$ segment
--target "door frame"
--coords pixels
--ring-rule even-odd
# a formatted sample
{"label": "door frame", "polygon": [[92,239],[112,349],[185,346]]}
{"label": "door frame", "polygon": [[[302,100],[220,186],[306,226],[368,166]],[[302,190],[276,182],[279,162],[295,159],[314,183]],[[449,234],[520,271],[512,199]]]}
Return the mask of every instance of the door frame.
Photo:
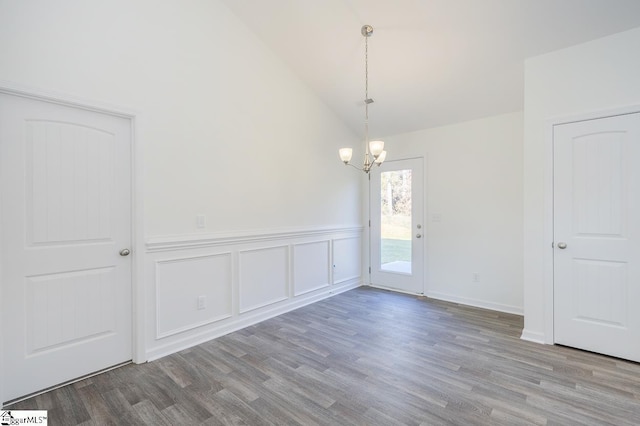
{"label": "door frame", "polygon": [[640,113],[640,105],[631,105],[629,106],[552,118],[546,121],[545,165],[544,170],[544,236],[543,249],[544,309],[544,336],[541,343],[555,345],[554,326],[554,250],[553,246],[554,226],[554,179],[553,175],[554,163],[554,126],[630,114]]}
{"label": "door frame", "polygon": [[[133,250],[131,275],[132,291],[132,362],[137,363],[146,362],[145,327],[145,312],[144,257],[145,252],[143,227],[143,187],[142,164],[143,154],[141,144],[137,143],[135,135],[137,113],[129,109],[106,104],[100,102],[72,97],[67,95],[20,85],[16,83],[5,81],[0,81],[0,93],[36,100],[113,116],[126,119],[130,121],[131,159],[131,243]],[[5,399],[4,379],[0,381],[0,406]],[[4,370],[3,351],[0,351],[0,380]],[[0,305],[2,302],[2,279],[0,274]],[[2,337],[3,325],[0,318],[0,338]],[[0,252],[0,271],[2,271],[2,257]],[[2,230],[0,226],[0,238],[2,238]]]}
{"label": "door frame", "polygon": [[[422,168],[422,184],[423,188],[422,201],[422,246],[423,250],[422,259],[422,292],[418,295],[427,296],[428,290],[428,283],[427,276],[428,266],[427,262],[428,256],[428,247],[427,240],[429,236],[428,219],[427,221],[428,213],[427,208],[428,204],[427,199],[427,186],[428,180],[427,175],[428,171],[427,156],[409,156],[400,158],[386,159],[389,161],[420,160]],[[385,289],[396,292],[402,292],[402,290],[392,288],[373,285],[371,276],[372,266],[372,247],[373,243],[371,222],[372,224],[372,208],[371,185],[371,173],[367,174],[367,190],[366,195],[368,207],[367,213],[368,227],[367,237],[368,261],[368,268],[366,269],[367,285]],[[414,296],[419,293],[406,293]],[[412,229],[412,233],[416,231]]]}

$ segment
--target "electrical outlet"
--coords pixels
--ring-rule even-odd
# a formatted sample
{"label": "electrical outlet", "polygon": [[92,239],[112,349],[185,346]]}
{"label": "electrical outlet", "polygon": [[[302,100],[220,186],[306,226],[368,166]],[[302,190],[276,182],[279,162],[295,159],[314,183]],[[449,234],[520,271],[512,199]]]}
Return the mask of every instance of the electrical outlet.
{"label": "electrical outlet", "polygon": [[206,308],[206,296],[199,296],[197,299],[197,308],[198,310],[202,310]]}
{"label": "electrical outlet", "polygon": [[474,272],[472,275],[472,281],[475,283],[479,283],[480,281],[480,274],[478,272]]}

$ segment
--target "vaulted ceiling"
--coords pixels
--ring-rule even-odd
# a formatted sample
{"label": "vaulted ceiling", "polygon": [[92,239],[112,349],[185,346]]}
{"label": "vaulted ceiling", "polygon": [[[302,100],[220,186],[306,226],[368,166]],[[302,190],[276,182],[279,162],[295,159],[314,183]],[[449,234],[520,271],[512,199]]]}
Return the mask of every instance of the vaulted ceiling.
{"label": "vaulted ceiling", "polygon": [[370,110],[371,137],[385,136],[521,110],[523,106],[524,59],[640,26],[640,0],[280,0],[223,0],[227,6],[331,108],[356,132],[362,133],[364,110],[364,38],[360,33],[361,25],[368,24],[375,28],[369,43],[369,94],[375,101]]}

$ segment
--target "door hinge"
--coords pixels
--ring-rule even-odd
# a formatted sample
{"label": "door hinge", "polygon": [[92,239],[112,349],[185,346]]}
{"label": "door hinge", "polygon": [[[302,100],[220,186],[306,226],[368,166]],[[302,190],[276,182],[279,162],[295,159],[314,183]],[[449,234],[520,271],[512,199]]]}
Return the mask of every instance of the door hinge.
{"label": "door hinge", "polygon": [[368,226],[371,227],[371,220],[368,221]]}
{"label": "door hinge", "polygon": [[368,268],[369,274],[371,274],[371,267]]}

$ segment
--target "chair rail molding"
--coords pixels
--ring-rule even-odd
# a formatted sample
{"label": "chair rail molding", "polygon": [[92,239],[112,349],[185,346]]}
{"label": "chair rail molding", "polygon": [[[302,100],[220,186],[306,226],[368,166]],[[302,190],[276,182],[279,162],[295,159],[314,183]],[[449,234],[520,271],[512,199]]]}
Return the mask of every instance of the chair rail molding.
{"label": "chair rail molding", "polygon": [[220,246],[235,244],[249,243],[263,241],[272,241],[297,238],[326,236],[334,234],[338,234],[342,237],[349,236],[356,236],[360,237],[364,228],[363,226],[353,226],[349,227],[327,227],[305,228],[292,228],[268,230],[242,231],[201,234],[176,235],[152,237],[147,239],[146,244],[147,253],[173,250]]}

